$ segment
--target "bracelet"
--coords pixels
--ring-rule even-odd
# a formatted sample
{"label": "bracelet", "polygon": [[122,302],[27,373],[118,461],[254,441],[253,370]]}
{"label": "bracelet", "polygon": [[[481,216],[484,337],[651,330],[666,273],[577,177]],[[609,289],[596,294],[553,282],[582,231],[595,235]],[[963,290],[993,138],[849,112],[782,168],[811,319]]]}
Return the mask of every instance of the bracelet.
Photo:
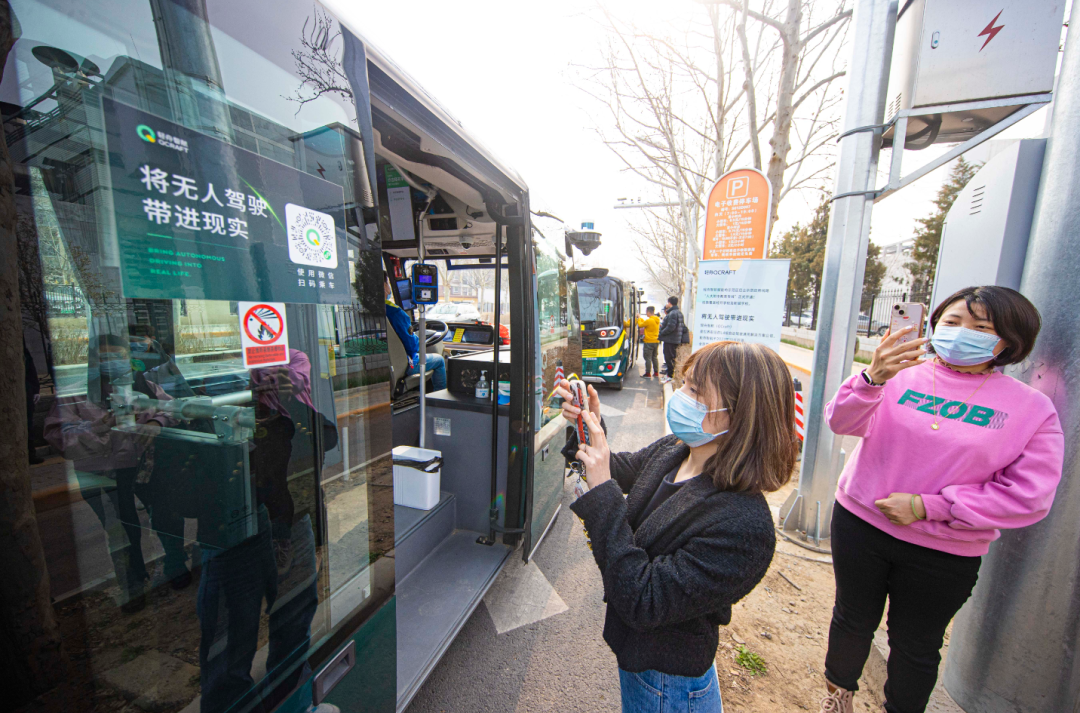
{"label": "bracelet", "polygon": [[864,369],[861,373],[863,379],[867,385],[871,386],[880,387],[886,384],[883,382],[879,383],[872,380],[868,373],[868,369]]}
{"label": "bracelet", "polygon": [[911,507],[913,514],[917,520],[926,520],[926,514],[922,517],[919,516],[915,507],[915,499],[916,495],[912,493],[910,501]]}

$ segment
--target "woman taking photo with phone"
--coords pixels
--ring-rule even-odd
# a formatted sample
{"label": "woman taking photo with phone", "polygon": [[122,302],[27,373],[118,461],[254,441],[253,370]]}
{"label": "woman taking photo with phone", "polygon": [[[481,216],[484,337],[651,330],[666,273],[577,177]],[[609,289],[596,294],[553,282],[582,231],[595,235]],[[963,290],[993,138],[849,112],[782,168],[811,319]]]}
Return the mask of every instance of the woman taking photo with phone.
{"label": "woman taking photo with phone", "polygon": [[600,402],[590,385],[588,409],[584,413],[570,403],[569,383],[562,381],[557,392],[564,398],[563,416],[574,423],[580,413],[589,429],[591,444],[578,444],[576,434],[563,452],[584,464],[588,490],[570,507],[582,520],[602,577],[607,609],[603,636],[618,660],[623,713],[721,713],[722,705],[714,662],[718,644],[718,627],[730,623],[732,605],[750,592],[767,571],[776,547],[772,516],[763,494],[786,485],[794,468],[797,448],[794,430],[794,393],[788,368],[776,353],[756,343],[716,342],[692,353],[684,368],[684,384],[667,403],[667,421],[673,433],[634,453],[610,453],[600,418]]}
{"label": "woman taking photo with phone", "polygon": [[[824,413],[834,433],[863,437],[840,477],[832,518],[832,541],[836,594],[825,665],[828,693],[820,705],[823,713],[853,712],[852,699],[888,597],[889,657],[884,709],[889,713],[922,713],[936,683],[944,631],[975,586],[982,557],[1003,528],[1021,528],[1039,521],[1048,513],[1063,466],[1063,434],[1054,405],[1046,395],[997,370],[1024,360],[1033,348],[1041,323],[1037,309],[1020,293],[1004,287],[988,286],[964,289],[945,299],[931,315],[932,338],[898,343],[911,329],[887,335],[875,351],[870,367],[846,380]],[[929,341],[932,358],[921,361]]]}

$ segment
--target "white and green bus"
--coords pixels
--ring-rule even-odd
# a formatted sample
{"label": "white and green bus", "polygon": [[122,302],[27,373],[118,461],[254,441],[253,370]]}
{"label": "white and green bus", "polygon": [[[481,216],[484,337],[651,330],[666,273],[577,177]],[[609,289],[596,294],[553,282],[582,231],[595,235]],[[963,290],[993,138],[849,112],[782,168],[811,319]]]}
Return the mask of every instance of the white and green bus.
{"label": "white and green bus", "polygon": [[[402,711],[409,703],[507,562],[531,557],[559,511],[563,496],[565,424],[550,396],[557,375],[581,371],[581,343],[563,252],[531,228],[528,187],[352,25],[319,4],[268,0],[12,0],[0,34],[12,39],[0,84],[0,108],[13,179],[0,170],[0,202],[15,218],[28,399],[3,406],[28,412],[32,537],[22,542],[31,569],[11,568],[23,600],[3,602],[5,622],[36,610],[44,629],[0,633],[7,658],[5,707],[39,711],[307,711]],[[404,340],[387,322],[386,309],[401,308],[421,326],[407,283],[417,260],[492,288],[478,320],[425,321],[424,348],[443,357],[448,388],[435,390],[432,372],[415,372]],[[396,505],[392,449],[400,444],[442,451],[440,494],[426,510]],[[505,387],[477,399],[474,387],[480,370]]]}

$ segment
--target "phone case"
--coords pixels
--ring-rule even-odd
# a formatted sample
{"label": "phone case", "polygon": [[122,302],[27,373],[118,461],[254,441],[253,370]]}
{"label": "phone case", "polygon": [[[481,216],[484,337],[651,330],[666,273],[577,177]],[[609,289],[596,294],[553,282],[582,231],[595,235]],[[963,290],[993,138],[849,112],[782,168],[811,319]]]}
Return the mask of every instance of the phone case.
{"label": "phone case", "polygon": [[890,333],[895,334],[900,330],[909,326],[914,326],[915,330],[904,335],[897,340],[896,344],[899,345],[913,341],[923,336],[926,308],[922,303],[910,303],[906,302],[893,305],[890,320]]}
{"label": "phone case", "polygon": [[[586,385],[583,381],[575,379],[569,381],[572,397],[573,395],[572,404],[582,410],[582,414],[588,407],[588,394]],[[576,425],[579,443],[586,444],[591,444],[589,429],[581,414],[578,414]]]}

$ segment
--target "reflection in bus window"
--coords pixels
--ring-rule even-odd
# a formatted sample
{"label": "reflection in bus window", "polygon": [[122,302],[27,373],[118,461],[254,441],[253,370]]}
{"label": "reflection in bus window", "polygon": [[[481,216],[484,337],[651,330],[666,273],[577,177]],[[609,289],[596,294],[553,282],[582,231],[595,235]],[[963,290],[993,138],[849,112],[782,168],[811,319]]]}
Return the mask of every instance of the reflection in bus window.
{"label": "reflection in bus window", "polygon": [[[372,207],[354,104],[349,92],[323,92],[297,71],[297,58],[310,56],[313,30],[339,37],[336,21],[318,6],[273,1],[13,0],[19,30],[0,83],[0,108],[15,174],[20,283],[27,362],[41,383],[29,443],[43,461],[31,467],[31,480],[55,615],[72,668],[70,679],[42,699],[61,710],[224,710],[271,709],[310,678],[308,660],[342,628],[355,629],[394,593],[393,519],[387,352],[380,286],[380,235],[364,218]],[[282,358],[264,365],[244,360],[240,303],[259,299],[282,304]],[[296,220],[333,216],[332,229],[287,244],[288,204],[317,195],[326,199]],[[123,116],[147,117],[153,127],[110,124]],[[341,40],[319,55],[341,68]],[[281,240],[260,239],[257,229],[276,225]],[[160,167],[131,153],[133,147],[162,158]],[[160,168],[170,161],[202,174]],[[289,244],[308,261],[299,268]]]}
{"label": "reflection in bus window", "polygon": [[537,275],[537,300],[540,328],[540,369],[536,372],[542,376],[542,392],[544,396],[540,417],[536,419],[537,428],[542,428],[559,413],[560,405],[558,399],[546,398],[554,390],[558,375],[567,378],[574,374],[580,374],[581,364],[580,337],[572,327],[573,315],[570,302],[570,287],[566,277],[567,269],[564,258],[545,238],[538,235],[534,238]]}

